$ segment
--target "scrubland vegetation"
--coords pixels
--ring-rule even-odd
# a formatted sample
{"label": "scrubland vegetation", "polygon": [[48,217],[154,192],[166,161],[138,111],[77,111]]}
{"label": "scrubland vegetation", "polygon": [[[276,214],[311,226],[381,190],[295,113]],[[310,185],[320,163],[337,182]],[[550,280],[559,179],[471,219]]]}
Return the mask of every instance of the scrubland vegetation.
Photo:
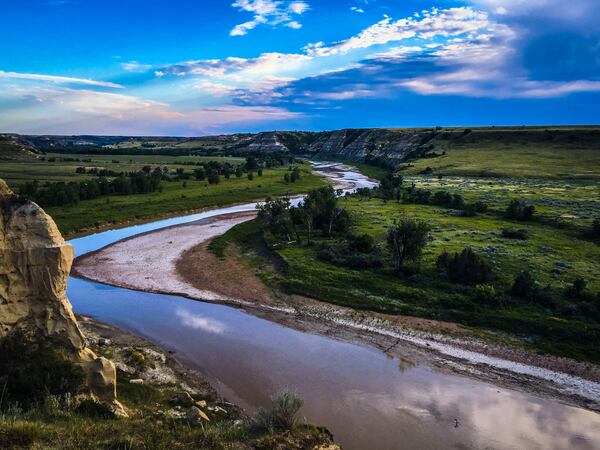
{"label": "scrubland vegetation", "polygon": [[[260,269],[262,278],[276,289],[358,309],[445,320],[496,332],[499,339],[504,335],[519,339],[520,345],[539,351],[600,363],[597,350],[600,339],[600,243],[597,239],[597,220],[590,219],[600,205],[597,198],[586,197],[591,209],[586,216],[563,221],[564,211],[581,207],[576,198],[590,192],[583,186],[572,200],[567,193],[554,189],[557,207],[539,205],[543,194],[513,190],[491,197],[489,192],[498,188],[490,178],[477,184],[481,189],[456,189],[456,184],[429,177],[403,179],[400,172],[380,176],[382,185],[375,191],[360,189],[357,194],[336,199],[332,189],[314,190],[300,207],[290,209],[285,200],[272,200],[261,206],[258,223],[240,225],[215,242],[216,247],[230,240],[259,243],[251,235],[261,236],[271,250],[286,263],[281,271]],[[255,260],[261,252],[254,252],[254,266],[269,267]],[[527,180],[516,180],[512,183],[527,183]]]}
{"label": "scrubland vegetation", "polygon": [[42,160],[22,155],[18,159],[0,167],[0,178],[6,178],[13,189],[24,197],[37,202],[50,213],[62,232],[67,235],[112,224],[117,224],[217,206],[261,199],[271,195],[291,195],[301,193],[326,183],[322,178],[312,175],[310,166],[301,162],[294,164],[294,158],[281,155],[239,158],[230,157],[166,156],[45,155]]}

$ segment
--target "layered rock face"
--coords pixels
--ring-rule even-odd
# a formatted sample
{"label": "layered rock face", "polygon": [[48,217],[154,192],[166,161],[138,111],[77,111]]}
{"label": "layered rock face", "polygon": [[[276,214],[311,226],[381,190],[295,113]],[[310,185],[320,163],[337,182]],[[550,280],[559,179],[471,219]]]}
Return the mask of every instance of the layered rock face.
{"label": "layered rock face", "polygon": [[53,220],[36,204],[19,200],[10,190],[4,181],[0,180],[0,338],[18,329],[24,330],[53,341],[70,360],[82,366],[87,375],[87,386],[91,395],[112,407],[115,413],[122,415],[126,412],[116,399],[116,372],[114,364],[105,358],[96,356],[85,344],[85,338],[79,328],[70,303],[66,296],[67,282],[73,258],[73,248],[65,242]]}

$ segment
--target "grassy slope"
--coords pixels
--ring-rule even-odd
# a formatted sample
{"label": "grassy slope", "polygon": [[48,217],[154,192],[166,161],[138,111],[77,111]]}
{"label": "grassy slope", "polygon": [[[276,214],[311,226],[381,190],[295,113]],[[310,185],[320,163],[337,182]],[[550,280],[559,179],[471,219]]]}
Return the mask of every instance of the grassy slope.
{"label": "grassy slope", "polygon": [[435,151],[446,151],[446,155],[414,161],[404,173],[409,174],[416,174],[428,167],[432,168],[435,175],[505,177],[559,179],[600,179],[600,149],[587,147],[581,148],[556,144],[547,144],[523,142],[515,143],[509,142],[505,143],[485,140],[481,142],[442,146]]}
{"label": "grassy slope", "polygon": [[[425,250],[419,275],[413,280],[398,278],[391,270],[391,263],[384,269],[360,271],[334,265],[319,259],[317,248],[292,246],[275,249],[288,265],[284,274],[265,269],[268,265],[256,259],[257,252],[252,252],[253,257],[249,262],[259,271],[262,279],[275,288],[352,308],[454,321],[484,329],[498,330],[524,337],[521,343],[534,349],[600,363],[596,349],[600,328],[574,320],[553,317],[545,308],[525,303],[506,309],[472,302],[472,288],[451,284],[434,267],[436,256],[444,250],[458,251],[467,246],[474,246],[492,262],[499,274],[496,290],[500,292],[508,288],[520,270],[529,269],[538,281],[561,287],[579,275],[589,279],[592,292],[600,291],[600,246],[572,235],[568,232],[535,223],[516,225],[529,231],[530,239],[524,242],[501,238],[502,227],[516,227],[511,223],[492,215],[464,218],[452,215],[442,208],[418,205],[401,205],[391,202],[385,203],[378,199],[362,200],[353,198],[342,201],[355,219],[354,232],[372,234],[386,251],[383,241],[387,226],[396,217],[407,215],[424,219],[431,222],[433,239]],[[244,224],[233,229],[214,243],[213,250],[220,251],[231,241],[248,242],[257,230],[256,225]],[[491,244],[498,249],[494,252],[483,252],[483,248]],[[560,270],[555,279],[550,273],[551,269]]]}
{"label": "grassy slope", "polygon": [[206,181],[186,180],[185,185],[182,181],[162,183],[163,191],[146,194],[122,196],[101,197],[93,200],[83,201],[74,206],[47,208],[47,212],[53,217],[62,232],[67,234],[109,223],[118,223],[210,207],[250,201],[264,198],[270,195],[280,195],[301,193],[326,183],[323,178],[311,174],[309,166],[304,166],[302,179],[290,185],[283,182],[283,176],[287,169],[283,168],[265,170],[262,177],[255,175],[254,180],[249,181],[245,175],[241,178],[232,177],[228,180],[222,178],[218,185],[209,185]]}
{"label": "grassy slope", "polygon": [[[497,291],[506,290],[521,270],[528,269],[540,283],[562,288],[579,276],[588,280],[590,292],[600,292],[600,246],[584,238],[581,231],[588,229],[592,220],[600,216],[600,185],[592,178],[600,176],[600,151],[589,149],[562,151],[550,146],[545,150],[515,144],[508,149],[492,148],[448,150],[448,156],[417,161],[414,167],[404,172],[407,182],[431,190],[446,190],[463,195],[468,201],[483,200],[491,207],[491,213],[472,218],[461,217],[444,208],[434,206],[401,204],[379,200],[343,199],[354,220],[354,233],[370,233],[383,244],[386,228],[396,217],[411,216],[429,221],[433,228],[432,239],[425,251],[419,277],[411,282],[397,278],[389,269],[360,271],[335,266],[319,259],[315,248],[289,246],[276,250],[288,263],[286,274],[262,273],[263,279],[288,291],[355,308],[452,320],[467,324],[510,331],[523,336],[538,331],[543,334],[556,327],[556,339],[541,337],[531,344],[534,348],[589,360],[600,361],[592,344],[577,342],[587,331],[587,325],[577,321],[554,318],[542,307],[524,304],[506,310],[485,306],[469,310],[472,294],[470,289],[448,283],[434,268],[435,259],[442,250],[458,251],[467,246],[476,247],[491,260],[499,274]],[[504,220],[500,213],[513,198],[523,199],[536,206],[536,216],[541,220],[529,223],[517,223]],[[438,180],[436,169],[432,175],[406,175],[445,160],[453,162],[453,172],[462,176],[445,176]],[[527,229],[530,237],[526,242],[501,238],[501,228]],[[379,179],[383,173],[378,167],[358,165],[362,172]],[[238,237],[240,229],[234,228],[219,244]],[[495,174],[511,175],[509,178],[497,178],[482,171],[492,168]],[[566,179],[567,174],[585,174],[587,179]],[[484,251],[487,246],[495,247],[494,251]]]}

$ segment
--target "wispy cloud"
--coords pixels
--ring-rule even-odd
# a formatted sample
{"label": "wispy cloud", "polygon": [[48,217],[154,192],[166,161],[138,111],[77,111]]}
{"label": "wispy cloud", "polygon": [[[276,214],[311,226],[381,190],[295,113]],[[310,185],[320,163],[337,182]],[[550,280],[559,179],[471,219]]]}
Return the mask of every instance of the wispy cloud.
{"label": "wispy cloud", "polygon": [[123,86],[115,83],[100,81],[89,79],[76,78],[70,77],[39,74],[8,72],[0,71],[0,77],[17,79],[41,81],[62,84],[76,84],[112,88],[123,88]]}
{"label": "wispy cloud", "polygon": [[141,73],[146,72],[152,68],[152,66],[148,64],[143,64],[137,61],[133,60],[128,62],[121,63],[121,66],[125,71],[137,73]]}
{"label": "wispy cloud", "polygon": [[244,36],[251,30],[262,24],[274,26],[281,25],[295,29],[303,27],[297,18],[309,10],[309,5],[304,1],[297,1],[287,2],[275,0],[237,0],[231,5],[243,12],[248,12],[253,14],[252,20],[236,25],[230,32],[230,36]]}

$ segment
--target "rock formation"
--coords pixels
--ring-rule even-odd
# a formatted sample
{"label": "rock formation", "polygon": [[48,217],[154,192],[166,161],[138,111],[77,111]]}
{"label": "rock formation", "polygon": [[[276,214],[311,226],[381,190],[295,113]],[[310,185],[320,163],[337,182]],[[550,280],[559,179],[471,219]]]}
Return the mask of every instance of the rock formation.
{"label": "rock formation", "polygon": [[73,247],[65,242],[53,220],[35,203],[21,200],[13,194],[4,181],[0,179],[0,338],[17,329],[25,330],[54,342],[67,357],[82,367],[87,375],[87,386],[90,395],[107,404],[120,416],[126,413],[116,398],[116,372],[114,364],[105,358],[96,356],[85,344],[85,338],[79,328],[70,303],[66,296],[67,281],[73,259]]}

